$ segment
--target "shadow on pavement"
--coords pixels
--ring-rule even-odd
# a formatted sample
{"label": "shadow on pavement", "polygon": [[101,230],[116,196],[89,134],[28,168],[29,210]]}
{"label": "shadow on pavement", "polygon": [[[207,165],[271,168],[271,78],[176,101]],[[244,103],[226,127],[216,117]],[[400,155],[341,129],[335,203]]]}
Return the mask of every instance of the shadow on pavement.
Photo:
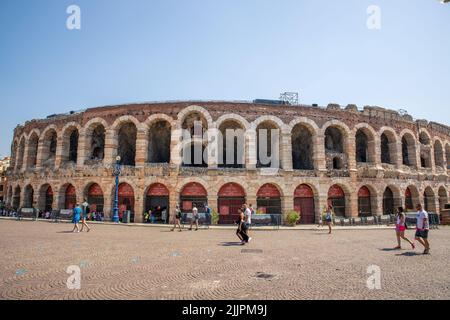
{"label": "shadow on pavement", "polygon": [[409,257],[421,255],[421,254],[414,252],[403,252],[405,253],[397,254],[395,255],[398,256],[405,256]]}
{"label": "shadow on pavement", "polygon": [[391,248],[382,248],[384,249],[380,249],[380,251],[401,251],[401,249]]}
{"label": "shadow on pavement", "polygon": [[225,246],[242,246],[242,243],[240,242],[223,242],[220,244],[218,245]]}

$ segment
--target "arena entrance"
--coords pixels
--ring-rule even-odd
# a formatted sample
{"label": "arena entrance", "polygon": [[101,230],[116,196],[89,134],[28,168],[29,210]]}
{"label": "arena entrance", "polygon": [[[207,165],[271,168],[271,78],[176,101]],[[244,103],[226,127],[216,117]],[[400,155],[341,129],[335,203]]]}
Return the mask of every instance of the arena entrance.
{"label": "arena entrance", "polygon": [[315,224],[315,214],[314,195],[313,190],[307,184],[303,184],[298,186],[294,193],[294,210],[300,214],[300,219],[299,224]]}
{"label": "arena entrance", "polygon": [[135,201],[133,188],[128,184],[126,183],[121,183],[119,186],[118,199],[119,213],[119,217],[121,221],[125,211],[131,211],[130,222],[134,222],[134,209]]}
{"label": "arena entrance", "polygon": [[90,211],[103,214],[104,212],[104,199],[103,192],[100,186],[99,185],[94,183],[89,187],[88,191],[87,202],[88,202],[90,207]]}
{"label": "arena entrance", "polygon": [[152,211],[152,223],[161,223],[165,224],[169,223],[169,218],[170,214],[169,207],[169,190],[163,184],[159,183],[155,183],[148,188],[145,199],[145,212]]}
{"label": "arena entrance", "polygon": [[329,190],[328,195],[328,205],[332,205],[334,212],[335,216],[344,217],[345,217],[346,207],[346,203],[345,194],[341,187],[337,185],[333,185]]}
{"label": "arena entrance", "polygon": [[243,188],[239,185],[235,183],[230,183],[223,185],[218,194],[219,223],[220,224],[233,224],[239,217],[238,209],[242,208],[242,206],[245,202],[245,192]]}
{"label": "arena entrance", "polygon": [[77,200],[76,199],[76,191],[74,186],[72,185],[68,185],[65,191],[65,196],[64,209],[71,209],[75,208]]}
{"label": "arena entrance", "polygon": [[361,217],[368,217],[372,216],[372,212],[371,201],[372,203],[370,190],[365,186],[364,186],[359,189],[358,194],[358,216]]}
{"label": "arena entrance", "polygon": [[180,197],[180,208],[183,213],[192,213],[193,206],[195,204],[200,214],[201,213],[205,213],[205,203],[207,203],[207,192],[201,184],[193,182],[195,183],[190,183],[185,186],[182,191]]}
{"label": "arena entrance", "polygon": [[263,214],[268,214],[279,215],[282,213],[281,208],[281,195],[277,187],[271,184],[264,184],[259,190],[257,194],[257,210]]}

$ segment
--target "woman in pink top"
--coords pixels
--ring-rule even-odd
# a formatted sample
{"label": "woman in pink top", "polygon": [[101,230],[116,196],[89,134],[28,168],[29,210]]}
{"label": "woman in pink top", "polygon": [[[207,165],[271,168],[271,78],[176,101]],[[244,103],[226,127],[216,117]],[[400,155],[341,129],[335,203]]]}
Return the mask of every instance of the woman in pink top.
{"label": "woman in pink top", "polygon": [[398,207],[397,211],[396,224],[396,233],[398,246],[394,248],[397,249],[401,249],[401,239],[403,239],[409,243],[412,247],[412,249],[416,249],[414,243],[409,240],[409,239],[405,237],[406,223],[406,217],[404,213],[404,209],[402,207]]}

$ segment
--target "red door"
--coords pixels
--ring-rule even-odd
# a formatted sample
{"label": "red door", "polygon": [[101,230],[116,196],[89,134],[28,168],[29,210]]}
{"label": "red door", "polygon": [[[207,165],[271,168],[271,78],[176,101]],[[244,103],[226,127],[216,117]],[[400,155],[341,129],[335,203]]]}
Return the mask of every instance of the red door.
{"label": "red door", "polygon": [[239,185],[235,183],[228,183],[221,188],[218,194],[219,224],[232,224],[238,219],[239,215],[238,211],[242,206],[245,202],[245,192],[243,188]]}
{"label": "red door", "polygon": [[312,189],[308,185],[302,184],[295,190],[294,199],[294,208],[296,212],[299,212],[301,217],[299,223],[302,224],[315,224],[315,216],[314,195]]}

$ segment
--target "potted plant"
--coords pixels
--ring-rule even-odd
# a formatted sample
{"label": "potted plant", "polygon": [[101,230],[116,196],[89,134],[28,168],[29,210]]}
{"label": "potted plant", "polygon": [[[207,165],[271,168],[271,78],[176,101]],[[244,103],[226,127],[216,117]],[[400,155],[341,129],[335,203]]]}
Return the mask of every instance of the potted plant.
{"label": "potted plant", "polygon": [[286,221],[287,225],[291,226],[295,226],[298,222],[300,219],[300,214],[298,212],[294,211],[290,211],[287,215],[286,217]]}

